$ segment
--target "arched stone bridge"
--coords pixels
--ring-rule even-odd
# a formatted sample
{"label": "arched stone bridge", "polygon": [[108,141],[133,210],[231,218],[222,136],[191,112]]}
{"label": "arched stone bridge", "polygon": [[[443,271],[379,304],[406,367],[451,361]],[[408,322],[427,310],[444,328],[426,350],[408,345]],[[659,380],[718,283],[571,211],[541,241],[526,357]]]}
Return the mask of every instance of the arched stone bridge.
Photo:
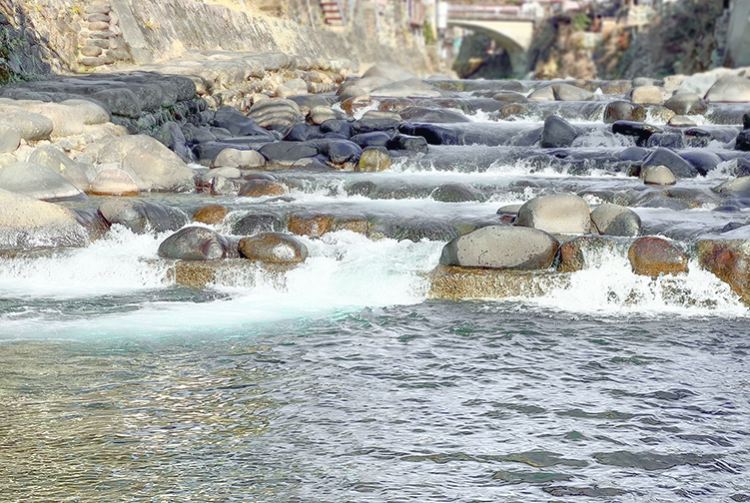
{"label": "arched stone bridge", "polygon": [[481,33],[491,38],[500,47],[506,50],[510,57],[514,74],[521,77],[526,71],[526,55],[532,42],[535,18],[524,14],[518,7],[497,5],[450,5],[447,18],[448,25],[472,30],[477,33]]}

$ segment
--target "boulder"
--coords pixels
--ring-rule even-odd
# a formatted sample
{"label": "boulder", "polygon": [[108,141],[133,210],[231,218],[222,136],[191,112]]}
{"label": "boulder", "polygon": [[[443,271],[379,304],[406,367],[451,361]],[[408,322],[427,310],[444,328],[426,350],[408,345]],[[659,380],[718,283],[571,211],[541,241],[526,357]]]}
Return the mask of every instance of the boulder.
{"label": "boulder", "polygon": [[277,131],[281,133],[282,137],[287,135],[295,124],[301,121],[303,117],[299,107],[294,101],[282,98],[269,98],[258,102],[253,105],[248,112],[248,117],[255,121],[259,126]]}
{"label": "boulder", "polygon": [[735,146],[735,150],[742,151],[750,151],[750,130],[745,130],[741,131],[738,135],[736,139]]}
{"label": "boulder", "polygon": [[433,86],[417,78],[412,78],[391,83],[377,88],[370,92],[370,95],[374,97],[403,97],[426,98],[439,98],[443,94]]}
{"label": "boulder", "polygon": [[528,201],[519,209],[518,216],[515,222],[516,226],[528,227],[555,234],[588,234],[591,229],[590,209],[585,200],[578,196],[570,194],[556,194],[536,197]]}
{"label": "boulder", "polygon": [[545,86],[536,88],[533,92],[529,94],[528,99],[532,101],[555,101],[555,94],[553,89],[551,85],[543,85]]}
{"label": "boulder", "polygon": [[[378,172],[390,169],[391,165],[391,159],[387,149],[383,147],[377,147],[372,146],[364,148],[363,150],[355,171],[362,172]],[[371,133],[375,135],[380,133]]]}
{"label": "boulder", "polygon": [[264,232],[248,237],[242,238],[239,242],[239,249],[242,256],[250,260],[274,264],[291,264],[304,262],[308,255],[307,247],[296,237],[286,234],[274,232]]}
{"label": "boulder", "polygon": [[605,203],[600,205],[591,212],[591,219],[594,225],[600,234],[614,236],[638,236],[641,231],[642,223],[640,217],[632,210],[626,207],[609,203]]}
{"label": "boulder", "polygon": [[605,81],[601,82],[600,87],[602,94],[607,95],[617,95],[624,94],[630,91],[632,87],[631,81],[627,80],[615,80],[611,81]]}
{"label": "boulder", "polygon": [[673,150],[680,150],[686,147],[685,137],[680,133],[657,133],[650,136],[646,143],[646,148],[654,148],[661,147]]}
{"label": "boulder", "polygon": [[697,242],[695,247],[698,260],[702,268],[711,272],[730,286],[733,291],[739,295],[741,299],[746,305],[750,305],[750,247],[748,241],[741,240],[721,241],[705,240]]}
{"label": "boulder", "polygon": [[180,209],[158,204],[126,199],[110,199],[99,205],[99,212],[110,225],[119,224],[138,234],[143,234],[149,232],[161,233],[167,231],[173,231],[179,229],[189,221],[187,214]]}
{"label": "boulder", "polygon": [[484,201],[484,197],[482,193],[470,185],[462,183],[451,183],[442,185],[435,189],[431,194],[432,198],[436,201],[448,203]]}
{"label": "boulder", "polygon": [[614,123],[618,121],[643,122],[646,118],[646,111],[642,105],[621,100],[608,103],[605,109],[603,122],[608,123]]}
{"label": "boulder", "polygon": [[676,115],[668,121],[668,125],[674,127],[682,128],[696,126],[696,124],[693,120],[686,116],[682,115]]}
{"label": "boulder", "polygon": [[312,157],[318,155],[318,150],[315,146],[305,143],[281,141],[279,142],[269,143],[260,148],[259,152],[271,163],[286,166],[290,166],[300,159]]}
{"label": "boulder", "polygon": [[403,120],[418,123],[459,123],[472,122],[467,116],[458,111],[449,109],[439,109],[417,106],[411,106],[403,109],[398,113]]}
{"label": "boulder", "polygon": [[455,267],[439,265],[429,273],[430,286],[427,298],[453,301],[475,299],[521,297],[525,298],[542,296],[554,290],[560,290],[570,286],[570,276],[565,274],[550,273],[549,271],[522,271],[498,269]]}
{"label": "boulder", "polygon": [[310,110],[309,119],[312,124],[316,125],[320,125],[329,120],[336,120],[341,119],[340,112],[338,113],[328,106],[318,106]]}
{"label": "boulder", "polygon": [[83,200],[87,199],[84,193],[69,181],[48,167],[39,164],[27,162],[19,162],[7,166],[0,171],[0,189],[42,200],[54,201],[61,200]]}
{"label": "boulder", "polygon": [[706,113],[708,110],[708,105],[704,99],[700,95],[693,93],[677,94],[664,102],[664,106],[679,115],[698,115]]}
{"label": "boulder", "polygon": [[401,134],[396,134],[388,143],[387,148],[390,150],[402,150],[420,153],[428,153],[428,144],[425,138],[418,136],[413,136]]}
{"label": "boulder", "polygon": [[7,153],[14,152],[20,145],[22,138],[22,134],[20,129],[12,123],[4,122],[0,119],[0,153]]}
{"label": "boulder", "polygon": [[237,137],[256,136],[272,141],[275,139],[252,118],[244,115],[233,107],[227,106],[223,106],[216,110],[213,121],[213,125],[218,128],[222,128],[228,130],[232,135]]}
{"label": "boulder", "polygon": [[90,236],[85,227],[79,222],[75,213],[70,209],[19,194],[0,189],[0,242],[0,250],[25,250],[42,247],[46,248],[65,247],[84,247],[90,242]]}
{"label": "boulder", "polygon": [[313,238],[320,237],[329,232],[333,231],[334,218],[330,215],[320,214],[310,214],[303,212],[290,215],[288,221],[288,230],[292,233],[298,235],[305,235]]}
{"label": "boulder", "polygon": [[103,124],[111,121],[111,114],[104,104],[93,100],[85,99],[68,99],[59,103],[62,105],[76,109],[80,115],[85,125],[94,125]]}
{"label": "boulder", "polygon": [[676,179],[674,175],[667,166],[659,165],[649,165],[651,166],[646,166],[641,169],[640,177],[643,179],[645,184],[650,185],[668,186],[676,184]]}
{"label": "boulder", "polygon": [[154,138],[144,135],[134,135],[119,137],[107,137],[98,142],[102,147],[97,157],[97,162],[101,164],[115,164],[121,169],[129,172],[140,189],[146,191],[159,191],[180,192],[191,191],[195,189],[194,176],[195,172],[191,169],[174,153]]}
{"label": "boulder", "polygon": [[229,213],[228,209],[220,205],[208,205],[202,207],[195,211],[192,218],[193,221],[210,225],[215,225],[220,223]]}
{"label": "boulder", "polygon": [[564,83],[557,83],[550,86],[552,88],[554,99],[558,101],[593,101],[597,99],[594,93],[570,84]]}
{"label": "boulder", "polygon": [[280,232],[284,227],[284,223],[277,215],[268,213],[269,214],[249,214],[237,221],[232,228],[232,234],[237,235],[245,236],[252,235],[264,232]]}
{"label": "boulder", "polygon": [[688,261],[686,256],[665,239],[654,237],[643,237],[637,239],[630,247],[628,251],[628,257],[634,274],[655,277],[662,275],[672,275],[688,272]]}
{"label": "boulder", "polygon": [[376,77],[388,79],[392,81],[397,81],[415,78],[419,76],[411,71],[392,63],[386,62],[382,62],[372,65],[363,75],[363,79],[372,77]]}
{"label": "boulder", "polygon": [[635,137],[637,143],[641,146],[647,142],[651,135],[662,132],[661,128],[651,125],[639,122],[619,120],[612,124],[612,133]]}
{"label": "boulder", "polygon": [[722,161],[722,160],[717,154],[706,149],[693,149],[691,150],[684,150],[680,152],[680,156],[695,168],[701,176],[705,176],[709,172],[716,168]]}
{"label": "boulder", "polygon": [[78,135],[82,134],[85,129],[83,115],[78,108],[66,106],[56,103],[43,103],[26,107],[29,112],[37,113],[46,117],[52,121],[53,125],[51,136],[55,138]]}
{"label": "boulder", "polygon": [[559,247],[559,242],[553,236],[540,230],[520,227],[498,226],[488,226],[473,231],[450,241],[443,249],[440,260],[440,265],[468,267],[483,267],[499,269],[512,269],[527,270],[546,269],[552,265]]}
{"label": "boulder", "polygon": [[242,169],[251,169],[262,168],[266,162],[265,156],[254,150],[240,150],[232,148],[226,148],[219,153],[211,163],[211,169],[227,167]]}
{"label": "boulder", "polygon": [[750,102],[750,80],[744,77],[732,75],[725,75],[717,80],[715,84],[706,92],[705,99],[709,102]]}
{"label": "boulder", "polygon": [[19,108],[13,107],[7,110],[0,106],[0,121],[15,125],[21,132],[22,138],[28,142],[32,142],[49,139],[52,133],[54,125],[51,120],[43,115],[26,111]]}
{"label": "boulder", "polygon": [[99,172],[90,183],[89,193],[96,195],[123,196],[136,196],[139,192],[138,187],[129,174],[124,171],[117,169],[106,169]]}
{"label": "boulder", "polygon": [[633,87],[630,93],[630,98],[633,103],[644,105],[661,105],[664,101],[662,90],[659,87],[651,85]]}
{"label": "boulder", "polygon": [[351,137],[350,140],[364,148],[369,147],[386,147],[388,143],[391,139],[392,135],[385,132],[376,131],[373,132],[358,134]]}
{"label": "boulder", "polygon": [[319,149],[320,153],[328,157],[332,165],[339,166],[348,163],[357,164],[361,157],[363,151],[361,147],[355,143],[347,140],[332,140],[320,144]]}
{"label": "boulder", "polygon": [[692,178],[698,176],[699,172],[696,168],[677,154],[670,150],[665,148],[656,148],[643,162],[642,169],[651,166],[666,166],[677,178]]}
{"label": "boulder", "polygon": [[279,183],[268,180],[258,179],[252,179],[243,184],[239,191],[238,196],[247,197],[277,196],[285,194],[287,190],[285,186]]}
{"label": "boulder", "polygon": [[718,80],[718,75],[714,74],[694,74],[696,75],[689,76],[682,80],[679,87],[678,94],[683,93],[697,94],[704,97],[709,90]]}
{"label": "boulder", "polygon": [[590,235],[588,236],[580,236],[564,242],[560,247],[560,258],[558,266],[558,272],[568,273],[583,270],[597,264],[589,262],[599,262],[604,252],[612,252],[616,250],[617,246],[613,239],[601,236]]}
{"label": "boulder", "polygon": [[166,122],[154,133],[153,137],[176,154],[184,163],[194,162],[196,159],[194,152],[187,146],[187,141],[179,125],[174,122]]}
{"label": "boulder", "polygon": [[540,143],[542,148],[566,148],[571,146],[577,135],[576,129],[565,120],[555,116],[548,116],[545,120]]}
{"label": "boulder", "polygon": [[212,260],[230,257],[235,255],[228,240],[223,236],[212,230],[205,227],[191,226],[182,229],[169,237],[159,245],[158,254],[161,258],[184,260]]}
{"label": "boulder", "polygon": [[493,99],[507,105],[521,103],[525,103],[530,100],[524,95],[518,92],[512,91],[502,91],[493,95]]}
{"label": "boulder", "polygon": [[142,113],[141,105],[140,101],[134,92],[129,89],[124,88],[115,88],[107,89],[91,94],[91,97],[105,105],[110,110],[112,114],[133,119],[138,119]]}
{"label": "boulder", "polygon": [[84,192],[89,190],[90,181],[95,177],[96,171],[91,163],[84,161],[75,161],[71,159],[57,147],[49,145],[36,148],[28,158],[28,162],[42,165],[48,167],[68,180],[79,189]]}

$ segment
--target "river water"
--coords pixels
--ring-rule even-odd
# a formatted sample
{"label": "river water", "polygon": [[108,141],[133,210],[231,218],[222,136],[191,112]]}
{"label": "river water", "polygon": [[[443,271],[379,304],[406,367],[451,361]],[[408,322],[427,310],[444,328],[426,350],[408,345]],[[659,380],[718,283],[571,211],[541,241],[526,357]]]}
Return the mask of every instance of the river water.
{"label": "river water", "polygon": [[[570,283],[539,297],[451,302],[428,299],[428,272],[437,264],[444,240],[371,239],[345,230],[314,239],[302,237],[311,254],[305,264],[280,276],[259,270],[203,290],[174,286],[156,251],[166,235],[138,235],[119,227],[87,248],[0,260],[0,457],[0,501],[154,501],[353,502],[750,501],[750,399],[748,310],[724,284],[692,263],[689,275],[670,280],[634,276],[625,258],[606,253],[587,270],[572,274]],[[454,156],[461,162],[400,161],[391,172],[376,174],[284,174],[292,188],[289,197],[268,199],[156,195],[146,198],[192,210],[210,201],[231,208],[230,221],[252,212],[301,210],[377,217],[383,220],[493,221],[497,207],[554,191],[575,191],[597,205],[601,194],[641,189],[639,180],[594,169],[579,175],[517,162],[479,162],[494,151],[480,147],[434,148],[443,161]],[[716,236],[727,223],[746,217],[745,210],[729,214],[706,202],[688,209],[637,207],[647,233],[666,235],[685,247],[699,237]],[[484,202],[440,203],[429,195],[436,186],[457,182],[473,186],[487,196]],[[595,132],[577,148],[597,152],[627,148],[628,142]],[[719,183],[710,176],[682,182],[684,187],[701,190]],[[353,181],[370,183],[379,190],[353,190]]]}

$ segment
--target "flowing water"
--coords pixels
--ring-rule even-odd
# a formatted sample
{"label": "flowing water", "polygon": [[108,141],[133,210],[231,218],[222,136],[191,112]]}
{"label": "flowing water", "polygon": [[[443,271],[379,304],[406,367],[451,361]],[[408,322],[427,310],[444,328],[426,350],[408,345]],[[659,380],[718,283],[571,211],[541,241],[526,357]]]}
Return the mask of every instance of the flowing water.
{"label": "flowing water", "polygon": [[[156,250],[165,235],[138,235],[118,226],[87,248],[0,260],[0,457],[0,501],[74,501],[433,502],[546,501],[750,501],[750,397],[748,311],[724,283],[692,263],[689,275],[674,279],[635,277],[623,256],[605,252],[587,270],[572,274],[570,283],[535,298],[450,302],[428,299],[428,272],[437,264],[444,240],[371,239],[349,231],[332,232],[318,239],[302,238],[311,253],[306,263],[282,275],[256,271],[200,291],[174,285]],[[604,194],[641,190],[641,181],[593,165],[580,174],[501,156],[519,148],[438,147],[432,158],[400,160],[392,172],[369,174],[282,174],[293,189],[288,197],[268,199],[150,196],[190,211],[203,204],[218,202],[232,209],[229,222],[252,212],[316,211],[388,221],[497,222],[496,208],[553,191],[575,191],[596,205]],[[689,209],[638,207],[647,233],[664,235],[687,247],[696,238],[716,236],[727,223],[748,218],[744,209],[728,214],[709,201]],[[622,150],[631,144],[601,131],[601,122],[592,122],[590,134],[570,150],[586,156]],[[444,183],[467,183],[486,196],[485,202],[440,203],[430,194]],[[682,183],[697,193],[719,183],[710,176]],[[508,126],[474,117],[494,128]],[[749,237],[741,227],[731,236]]]}

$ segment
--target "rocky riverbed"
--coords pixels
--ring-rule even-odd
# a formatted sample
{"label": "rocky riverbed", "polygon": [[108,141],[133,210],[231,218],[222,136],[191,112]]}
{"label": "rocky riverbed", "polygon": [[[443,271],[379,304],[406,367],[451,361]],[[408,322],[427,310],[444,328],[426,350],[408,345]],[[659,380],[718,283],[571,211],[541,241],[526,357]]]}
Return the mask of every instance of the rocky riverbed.
{"label": "rocky riverbed", "polygon": [[[280,54],[232,54],[215,52],[193,53],[178,61],[105,73],[18,84],[0,89],[0,242],[5,264],[88,246],[123,227],[134,234],[159,236],[158,257],[142,257],[170,270],[163,281],[199,288],[217,284],[242,284],[259,271],[281,278],[307,259],[309,246],[329,233],[348,232],[379,240],[445,243],[440,259],[429,265],[429,296],[448,300],[542,295],[563,290],[581,274],[609,260],[658,285],[657,295],[679,303],[711,302],[711,296],[699,296],[680,278],[702,270],[744,302],[750,303],[750,114],[750,81],[743,70],[725,70],[701,75],[627,81],[461,81],[438,76],[424,80],[401,68],[379,63],[356,78],[352,62],[316,60]],[[620,292],[620,302],[640,302],[635,292]]]}

